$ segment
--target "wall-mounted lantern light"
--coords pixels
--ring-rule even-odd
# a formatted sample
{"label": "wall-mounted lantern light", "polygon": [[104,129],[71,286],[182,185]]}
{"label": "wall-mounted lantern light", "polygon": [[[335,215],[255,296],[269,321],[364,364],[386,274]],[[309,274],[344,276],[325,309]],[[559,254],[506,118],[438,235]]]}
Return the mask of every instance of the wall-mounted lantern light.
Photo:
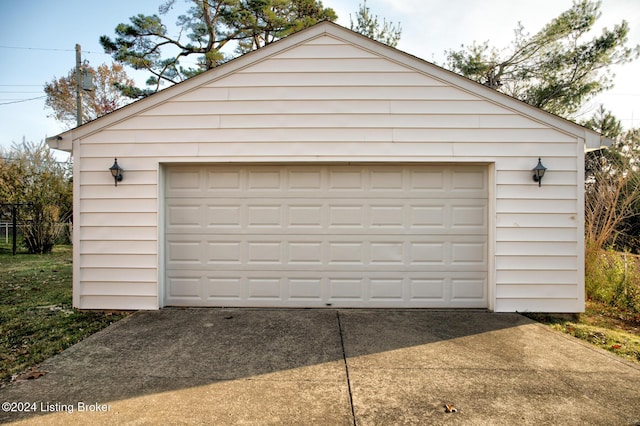
{"label": "wall-mounted lantern light", "polygon": [[115,158],[113,164],[109,169],[114,179],[115,185],[116,187],[118,183],[119,182],[123,180],[123,176],[122,175],[123,169],[119,166],[117,162],[117,158]]}
{"label": "wall-mounted lantern light", "polygon": [[534,181],[539,183],[539,186],[541,186],[541,182],[544,176],[547,169],[547,168],[542,165],[541,160],[539,157],[537,166],[533,169],[532,169],[534,173],[533,175],[533,179]]}

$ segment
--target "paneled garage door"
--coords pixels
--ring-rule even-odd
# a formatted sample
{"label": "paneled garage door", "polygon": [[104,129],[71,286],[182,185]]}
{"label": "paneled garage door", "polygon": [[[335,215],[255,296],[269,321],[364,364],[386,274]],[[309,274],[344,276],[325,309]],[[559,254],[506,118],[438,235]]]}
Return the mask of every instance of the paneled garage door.
{"label": "paneled garage door", "polygon": [[487,307],[487,170],[485,166],[417,165],[286,165],[174,166],[165,168],[165,267],[166,273],[165,304],[185,306],[346,307]]}

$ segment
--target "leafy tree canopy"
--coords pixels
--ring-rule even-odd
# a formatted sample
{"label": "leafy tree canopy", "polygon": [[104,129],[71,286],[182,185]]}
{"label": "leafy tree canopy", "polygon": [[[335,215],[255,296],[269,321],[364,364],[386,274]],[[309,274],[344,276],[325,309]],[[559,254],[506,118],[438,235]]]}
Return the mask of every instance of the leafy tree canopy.
{"label": "leafy tree canopy", "polygon": [[[337,16],[331,8],[324,8],[321,1],[311,0],[186,0],[191,6],[185,15],[179,15],[176,24],[180,32],[175,36],[169,33],[161,18],[173,8],[177,0],[169,0],[160,6],[158,15],[149,16],[141,14],[131,17],[129,24],[121,23],[115,29],[116,37],[101,36],[100,42],[104,49],[117,61],[139,70],[146,70],[152,74],[147,81],[148,89],[138,89],[130,85],[122,92],[131,97],[145,96],[159,90],[162,83],[176,84],[205,70],[213,68],[229,59],[227,51],[235,46],[235,54],[241,54],[262,47],[294,32],[312,25],[322,20],[336,20]],[[197,57],[196,66],[182,67],[181,59]]]}
{"label": "leafy tree canopy", "polygon": [[359,10],[355,13],[356,20],[355,24],[350,15],[351,22],[350,29],[378,41],[386,44],[392,47],[396,47],[401,37],[402,30],[399,23],[395,26],[389,23],[384,18],[381,24],[377,15],[373,15],[366,3],[366,0],[361,4],[359,6]]}
{"label": "leafy tree canopy", "polygon": [[582,122],[582,125],[600,133],[603,136],[612,139],[612,140],[618,138],[623,132],[622,124],[615,116],[602,105],[598,109],[589,119]]}
{"label": "leafy tree canopy", "polygon": [[640,51],[640,46],[627,47],[629,28],[627,22],[623,21],[612,29],[604,28],[600,35],[587,39],[600,15],[601,1],[580,0],[574,2],[572,7],[555,18],[534,35],[526,34],[521,24],[515,31],[516,37],[511,47],[502,51],[489,47],[488,42],[464,46],[458,51],[447,51],[447,67],[453,71],[493,88],[520,99],[532,105],[568,118],[575,114],[586,101],[612,86],[610,65],[627,63],[638,58]]}
{"label": "leafy tree canopy", "polygon": [[[127,104],[131,100],[123,95],[118,87],[126,87],[133,86],[134,82],[125,72],[122,64],[112,63],[110,67],[104,63],[95,69],[87,65],[86,71],[93,75],[94,88],[90,91],[83,91],[82,98],[83,123],[95,119]],[[57,120],[66,124],[70,127],[75,126],[77,122],[76,111],[76,71],[74,67],[67,76],[55,79],[45,84],[45,91],[46,97],[45,106],[53,112],[49,115]]]}
{"label": "leafy tree canopy", "polygon": [[13,144],[10,150],[0,150],[0,198],[6,203],[20,204],[19,216],[24,243],[30,253],[47,253],[51,251],[62,229],[60,223],[70,220],[72,212],[72,184],[69,171],[70,164],[61,164],[57,162],[52,152],[44,142],[36,143],[23,141],[22,144]]}

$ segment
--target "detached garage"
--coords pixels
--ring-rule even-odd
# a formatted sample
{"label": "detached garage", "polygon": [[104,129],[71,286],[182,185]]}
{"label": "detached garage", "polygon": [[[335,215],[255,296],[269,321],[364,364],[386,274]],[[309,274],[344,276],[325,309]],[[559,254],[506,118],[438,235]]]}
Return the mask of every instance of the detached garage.
{"label": "detached garage", "polygon": [[[584,308],[583,179],[584,149],[598,147],[600,135],[329,22],[321,23],[49,140],[50,146],[74,153],[74,306],[85,309],[156,309],[166,306],[486,308],[497,311],[581,312]],[[541,183],[531,179],[539,158],[548,169]],[[116,156],[123,180],[113,179],[110,170]]]}

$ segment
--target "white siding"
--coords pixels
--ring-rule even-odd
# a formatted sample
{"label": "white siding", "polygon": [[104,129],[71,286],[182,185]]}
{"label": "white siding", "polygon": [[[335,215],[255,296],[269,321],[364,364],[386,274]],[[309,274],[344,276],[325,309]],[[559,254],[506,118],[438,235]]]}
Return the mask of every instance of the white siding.
{"label": "white siding", "polygon": [[[498,311],[533,310],[573,312],[583,310],[582,175],[583,140],[577,127],[404,54],[385,47],[330,24],[288,38],[75,130],[76,186],[75,256],[74,301],[80,308],[158,308],[162,303],[161,209],[163,188],[158,184],[161,164],[200,163],[281,163],[408,162],[434,164],[473,163],[491,164],[496,175],[491,178],[489,233],[496,241],[490,244],[490,308]],[[107,169],[116,157],[124,170],[124,179],[116,188]],[[539,156],[548,169],[541,188],[530,179]]]}

